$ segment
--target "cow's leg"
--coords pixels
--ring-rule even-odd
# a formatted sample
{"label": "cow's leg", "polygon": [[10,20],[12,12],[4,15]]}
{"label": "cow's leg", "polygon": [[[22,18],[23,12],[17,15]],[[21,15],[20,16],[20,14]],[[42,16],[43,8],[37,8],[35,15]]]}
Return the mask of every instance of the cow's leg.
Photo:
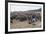
{"label": "cow's leg", "polygon": [[30,19],[28,23],[31,24],[31,20]]}

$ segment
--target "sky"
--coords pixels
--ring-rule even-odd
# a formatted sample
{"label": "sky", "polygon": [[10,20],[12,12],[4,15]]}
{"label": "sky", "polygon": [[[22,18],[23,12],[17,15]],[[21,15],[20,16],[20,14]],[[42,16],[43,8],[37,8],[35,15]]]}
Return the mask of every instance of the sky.
{"label": "sky", "polygon": [[36,10],[41,8],[41,6],[36,4],[29,4],[17,3],[11,3],[10,5],[10,9],[12,12],[15,11],[23,11],[32,10]]}

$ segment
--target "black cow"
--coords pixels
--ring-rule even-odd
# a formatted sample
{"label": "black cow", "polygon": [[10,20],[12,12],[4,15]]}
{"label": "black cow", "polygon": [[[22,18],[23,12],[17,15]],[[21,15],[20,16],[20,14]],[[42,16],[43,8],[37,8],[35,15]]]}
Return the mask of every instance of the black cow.
{"label": "black cow", "polygon": [[27,20],[26,16],[22,16],[21,18],[20,16],[20,21],[24,21]]}
{"label": "black cow", "polygon": [[23,21],[27,20],[28,19],[24,16],[18,16],[17,18],[16,16],[16,20]]}
{"label": "black cow", "polygon": [[13,15],[15,16],[10,17],[10,22],[13,23],[12,20],[15,19],[16,19],[17,15]]}

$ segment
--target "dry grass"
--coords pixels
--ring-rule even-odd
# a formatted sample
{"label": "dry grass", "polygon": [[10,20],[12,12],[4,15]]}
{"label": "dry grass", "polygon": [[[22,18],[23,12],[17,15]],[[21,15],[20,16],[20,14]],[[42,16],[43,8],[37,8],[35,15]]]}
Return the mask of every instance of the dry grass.
{"label": "dry grass", "polygon": [[15,20],[14,18],[13,23],[10,23],[10,27],[11,29],[22,28],[40,28],[41,27],[41,23],[42,22],[38,21],[34,23],[29,24],[28,21],[26,21],[20,22],[19,20]]}

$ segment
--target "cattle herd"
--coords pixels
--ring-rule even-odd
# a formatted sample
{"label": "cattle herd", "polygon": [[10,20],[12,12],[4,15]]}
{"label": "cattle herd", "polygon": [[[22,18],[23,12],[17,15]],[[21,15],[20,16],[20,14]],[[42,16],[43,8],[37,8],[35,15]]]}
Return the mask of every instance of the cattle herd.
{"label": "cattle herd", "polygon": [[13,23],[14,18],[15,20],[19,20],[21,22],[28,20],[29,22],[28,23],[30,24],[35,22],[39,20],[40,22],[41,20],[41,15],[37,14],[39,15],[35,14],[30,14],[26,15],[15,15],[11,17],[10,18],[10,23]]}

